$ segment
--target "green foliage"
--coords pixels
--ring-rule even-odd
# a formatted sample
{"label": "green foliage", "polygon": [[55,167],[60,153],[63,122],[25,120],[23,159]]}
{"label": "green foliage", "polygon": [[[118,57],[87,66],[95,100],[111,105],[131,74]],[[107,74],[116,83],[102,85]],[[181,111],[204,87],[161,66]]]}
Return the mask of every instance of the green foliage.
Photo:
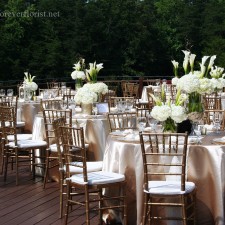
{"label": "green foliage", "polygon": [[18,0],[1,0],[0,5],[1,11],[9,15],[0,17],[0,30],[1,34],[0,45],[0,71],[1,81],[11,78],[21,80],[25,70],[29,69],[32,75],[37,75],[37,79],[70,77],[73,65],[80,57],[84,57],[87,63],[97,61],[97,63],[104,63],[104,67],[99,76],[108,74],[109,78],[124,75],[132,77],[147,76],[173,76],[171,60],[183,58],[182,49],[188,49],[199,55],[218,55],[217,65],[224,66],[225,56],[225,28],[224,1],[216,0],[153,0],[145,0],[141,1],[131,0],[48,0],[30,1]]}

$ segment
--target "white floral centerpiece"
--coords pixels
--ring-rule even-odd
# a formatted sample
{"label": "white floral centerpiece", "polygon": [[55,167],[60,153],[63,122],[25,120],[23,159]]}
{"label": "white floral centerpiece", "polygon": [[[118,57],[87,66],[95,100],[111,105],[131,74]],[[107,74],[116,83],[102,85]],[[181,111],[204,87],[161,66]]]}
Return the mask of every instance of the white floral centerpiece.
{"label": "white floral centerpiece", "polygon": [[29,72],[24,72],[25,76],[24,79],[24,83],[29,90],[30,88],[30,91],[34,92],[38,89],[38,85],[33,81],[35,77],[36,76],[32,76],[31,78],[31,74],[27,73]]}
{"label": "white floral centerpiece", "polygon": [[[185,108],[183,105],[187,98],[187,94],[181,94],[181,90],[178,90],[175,101],[176,102],[172,104],[169,100],[165,102],[164,102],[160,99],[164,99],[165,99],[164,96],[161,96],[161,98],[156,97],[152,95],[153,100],[154,100],[156,105],[153,108],[151,112],[151,116],[155,119],[163,123],[163,131],[176,132],[177,128],[177,123],[181,123],[183,121],[187,119],[187,116]],[[162,86],[162,95],[163,95],[164,95],[163,88]]]}
{"label": "white floral centerpiece", "polygon": [[86,69],[86,75],[88,82],[92,83],[96,83],[97,81],[97,77],[99,72],[103,67],[103,63],[97,64],[96,65],[96,61],[93,63],[89,63],[89,69]]}
{"label": "white floral centerpiece", "polygon": [[85,59],[81,58],[77,63],[75,63],[73,68],[75,69],[71,74],[72,79],[76,80],[76,89],[80,89],[78,88],[82,87],[82,82],[86,79],[85,70]]}
{"label": "white floral centerpiece", "polygon": [[[172,85],[176,85],[177,89],[181,89],[183,91],[188,94],[188,105],[189,119],[193,121],[197,121],[201,118],[203,110],[203,106],[201,102],[201,94],[210,94],[216,90],[225,87],[225,81],[223,72],[223,68],[217,67],[218,66],[213,67],[216,57],[215,55],[211,56],[206,56],[202,57],[202,60],[200,64],[200,70],[194,71],[194,63],[196,55],[192,54],[188,51],[182,50],[185,55],[183,63],[184,75],[180,78],[178,78],[178,62],[173,60],[172,63],[173,64],[175,77],[172,80]],[[208,65],[206,64],[209,60]]]}
{"label": "white floral centerpiece", "polygon": [[87,87],[84,86],[78,90],[75,96],[75,99],[76,103],[81,104],[91,104],[97,101],[97,97],[98,97],[96,93],[92,91]]}

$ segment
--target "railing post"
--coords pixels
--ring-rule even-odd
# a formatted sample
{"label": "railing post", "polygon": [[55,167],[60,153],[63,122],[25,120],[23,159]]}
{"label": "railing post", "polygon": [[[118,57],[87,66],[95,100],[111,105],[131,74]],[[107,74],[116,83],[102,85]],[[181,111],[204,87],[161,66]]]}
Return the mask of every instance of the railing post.
{"label": "railing post", "polygon": [[143,77],[141,77],[143,76],[139,77],[139,99],[140,99],[142,95],[143,85]]}

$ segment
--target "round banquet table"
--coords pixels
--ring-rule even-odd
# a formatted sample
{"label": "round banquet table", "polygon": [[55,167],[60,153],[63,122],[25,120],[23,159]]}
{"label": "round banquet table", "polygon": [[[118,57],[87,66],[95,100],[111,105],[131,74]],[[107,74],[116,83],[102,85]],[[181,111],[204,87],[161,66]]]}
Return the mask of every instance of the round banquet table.
{"label": "round banquet table", "polygon": [[[221,144],[212,143],[212,139],[219,136],[213,132],[202,139],[202,145],[189,145],[187,160],[187,180],[195,183],[197,187],[197,198],[196,207],[197,225],[224,225],[225,216],[224,215],[225,207],[224,203],[225,187],[225,142]],[[143,200],[143,165],[140,144],[138,140],[134,141],[130,140],[124,140],[117,136],[109,135],[107,141],[103,162],[103,170],[125,174],[127,184],[128,224],[131,225],[140,225],[141,221]],[[218,134],[221,136],[225,135],[225,132]],[[181,223],[173,223],[173,225]],[[110,190],[113,192],[116,190]]]}
{"label": "round banquet table", "polygon": [[24,131],[28,133],[32,133],[34,120],[35,120],[35,117],[41,109],[40,102],[30,101],[32,102],[22,102],[18,101],[17,114],[17,120],[25,122],[25,124]]}

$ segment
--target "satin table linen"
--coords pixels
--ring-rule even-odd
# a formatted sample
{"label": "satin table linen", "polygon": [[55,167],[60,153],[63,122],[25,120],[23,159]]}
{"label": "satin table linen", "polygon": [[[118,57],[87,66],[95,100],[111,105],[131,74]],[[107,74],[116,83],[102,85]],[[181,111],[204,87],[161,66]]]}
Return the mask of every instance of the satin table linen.
{"label": "satin table linen", "polygon": [[36,101],[38,102],[33,101],[27,102],[22,102],[18,101],[17,114],[19,115],[17,115],[21,120],[21,121],[25,122],[25,124],[24,131],[27,132],[32,133],[33,128],[33,124],[35,119],[36,114],[41,110],[40,102]]}
{"label": "satin table linen", "polygon": [[[85,138],[85,143],[89,143],[88,156],[88,160],[97,161],[101,161],[103,158],[106,143],[106,139],[109,133],[109,126],[108,121],[106,116],[100,115],[95,116],[91,115],[91,116],[79,114],[75,114],[77,115],[73,115],[72,121],[74,126],[81,126],[84,128]],[[46,138],[45,135],[44,119],[43,119],[42,115],[38,114],[35,119],[34,125],[33,128],[33,137],[34,139],[43,140]]]}
{"label": "satin table linen", "polygon": [[[195,183],[197,187],[197,202],[196,207],[197,225],[224,225],[224,214],[225,172],[225,146],[222,145],[212,144],[212,138],[219,137],[212,134],[202,139],[203,143],[202,145],[189,145],[189,149],[187,159],[187,180]],[[143,166],[140,143],[137,139],[134,141],[123,140],[117,136],[109,135],[107,141],[103,163],[103,170],[125,174],[127,183],[128,219],[128,225],[140,225],[141,223],[143,196]],[[221,133],[220,136],[225,135],[225,133]],[[173,225],[182,223],[172,223]]]}

